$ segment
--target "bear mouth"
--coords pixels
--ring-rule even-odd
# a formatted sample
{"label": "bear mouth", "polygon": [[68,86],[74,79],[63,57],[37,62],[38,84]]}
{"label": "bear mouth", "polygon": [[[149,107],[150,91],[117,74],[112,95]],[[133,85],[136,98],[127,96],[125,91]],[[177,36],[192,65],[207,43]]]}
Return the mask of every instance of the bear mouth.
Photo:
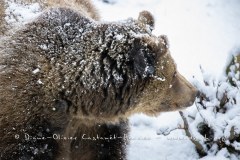
{"label": "bear mouth", "polygon": [[186,108],[188,108],[183,105],[181,105],[177,103],[170,104],[168,103],[161,103],[160,106],[157,111],[159,112],[163,112],[178,111]]}
{"label": "bear mouth", "polygon": [[160,112],[169,111],[171,111],[173,107],[171,107],[171,104],[167,103],[161,103],[159,108]]}

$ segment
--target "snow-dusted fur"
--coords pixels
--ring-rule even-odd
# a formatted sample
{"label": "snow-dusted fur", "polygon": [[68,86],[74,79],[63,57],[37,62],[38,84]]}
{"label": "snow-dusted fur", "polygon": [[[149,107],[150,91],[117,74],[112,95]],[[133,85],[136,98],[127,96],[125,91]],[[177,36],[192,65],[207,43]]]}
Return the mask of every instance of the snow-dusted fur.
{"label": "snow-dusted fur", "polygon": [[5,19],[5,10],[4,5],[5,7],[5,1],[1,0],[0,1],[0,7],[1,5],[0,10],[0,36],[4,34],[5,30],[5,24],[6,26],[5,22],[6,24]]}
{"label": "snow-dusted fur", "polygon": [[154,26],[153,16],[147,11],[140,12],[138,20],[129,19],[125,21],[106,23],[100,22],[74,9],[58,7],[53,7],[43,13],[33,21],[23,26],[12,35],[4,37],[0,42],[0,139],[0,148],[1,160],[8,159],[88,159],[92,160],[101,159],[125,159],[125,150],[127,130],[127,117],[134,113],[142,112],[153,115],[163,111],[177,110],[192,104],[196,93],[196,89],[178,73],[174,62],[170,55],[166,36],[155,37],[151,32]]}
{"label": "snow-dusted fur", "polygon": [[91,0],[17,0],[19,1],[11,0],[0,0],[0,35],[2,35],[9,34],[9,30],[11,31],[10,34],[11,34],[13,29],[15,32],[15,28],[19,28],[26,21],[26,17],[30,19],[32,18],[30,17],[36,17],[36,15],[42,11],[47,10],[51,8],[62,7],[67,8],[71,8],[71,9],[81,13],[81,14],[86,16],[95,20],[99,20],[100,18],[97,10],[93,4],[92,5]]}

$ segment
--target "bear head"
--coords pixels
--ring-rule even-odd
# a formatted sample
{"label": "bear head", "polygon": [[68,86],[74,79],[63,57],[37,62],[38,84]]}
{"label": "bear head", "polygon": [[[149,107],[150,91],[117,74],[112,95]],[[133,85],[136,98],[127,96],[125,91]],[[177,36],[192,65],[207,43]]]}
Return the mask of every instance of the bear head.
{"label": "bear head", "polygon": [[[27,72],[29,77],[22,78],[27,87],[21,87],[23,92],[29,88],[38,88],[36,93],[32,93],[38,100],[33,108],[37,105],[41,106],[47,114],[55,119],[53,115],[64,115],[70,119],[77,118],[100,122],[112,122],[121,118],[127,117],[134,113],[143,113],[154,115],[160,112],[178,110],[191,105],[195,98],[196,90],[177,70],[176,64],[170,54],[168,41],[166,36],[156,36],[151,33],[154,28],[154,19],[150,12],[146,11],[141,11],[137,20],[131,19],[118,22],[104,22],[98,21],[67,8],[53,8],[45,12],[34,21],[26,25],[19,31],[12,35],[10,41],[5,44],[9,57],[4,63],[9,64],[14,64],[16,69],[12,69],[13,72],[25,73],[17,77],[19,80]],[[30,79],[35,82],[29,83]]]}

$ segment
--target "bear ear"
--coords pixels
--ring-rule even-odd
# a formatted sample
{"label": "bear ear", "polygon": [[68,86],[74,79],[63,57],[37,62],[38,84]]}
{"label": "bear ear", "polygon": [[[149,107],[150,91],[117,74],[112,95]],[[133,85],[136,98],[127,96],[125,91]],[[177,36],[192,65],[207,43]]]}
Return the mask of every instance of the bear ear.
{"label": "bear ear", "polygon": [[150,37],[146,36],[142,38],[143,43],[146,44],[147,44],[147,46],[156,56],[156,58],[160,57],[164,55],[168,52],[169,46],[169,44],[167,36],[163,35],[156,37]]}
{"label": "bear ear", "polygon": [[154,28],[155,22],[153,15],[148,11],[143,11],[141,12],[140,12],[138,17],[138,21],[141,27],[148,29],[149,28],[151,32]]}
{"label": "bear ear", "polygon": [[168,39],[166,35],[160,35],[162,36],[158,36],[158,46],[159,52],[158,53],[158,57],[165,55],[168,51],[169,47],[169,43]]}

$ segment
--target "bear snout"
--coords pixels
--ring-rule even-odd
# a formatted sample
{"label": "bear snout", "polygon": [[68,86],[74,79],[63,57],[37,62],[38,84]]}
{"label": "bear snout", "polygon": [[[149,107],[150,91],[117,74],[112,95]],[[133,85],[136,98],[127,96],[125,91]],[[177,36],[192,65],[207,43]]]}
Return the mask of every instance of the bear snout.
{"label": "bear snout", "polygon": [[173,96],[172,94],[173,99],[172,101],[174,105],[172,106],[177,110],[181,108],[184,108],[192,105],[194,102],[198,92],[196,88],[189,82],[180,74],[178,73],[175,78],[172,88],[173,89],[172,92]]}

